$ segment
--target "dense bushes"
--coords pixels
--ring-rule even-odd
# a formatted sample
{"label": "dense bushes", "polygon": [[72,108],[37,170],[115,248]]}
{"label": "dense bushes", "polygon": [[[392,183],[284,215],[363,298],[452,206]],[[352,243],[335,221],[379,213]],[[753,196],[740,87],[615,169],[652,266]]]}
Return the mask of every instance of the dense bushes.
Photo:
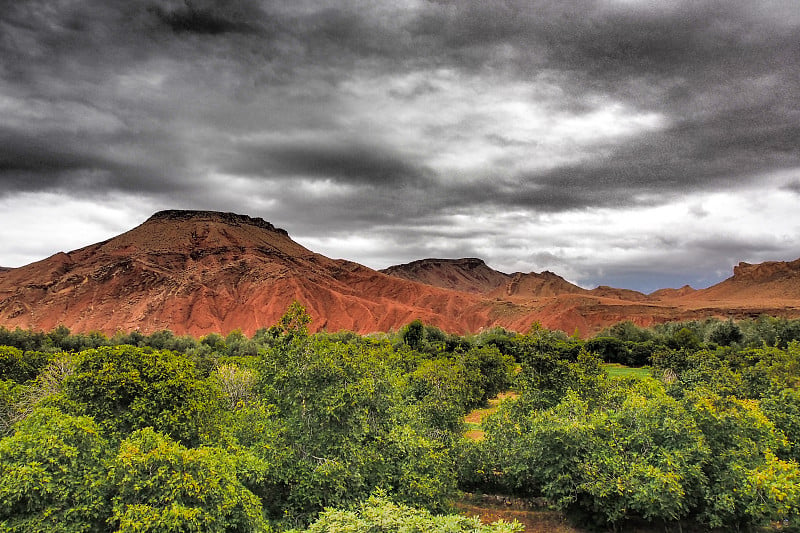
{"label": "dense bushes", "polygon": [[[0,443],[0,527],[14,531],[252,531],[307,525],[326,507],[348,508],[380,490],[388,496],[383,506],[402,504],[443,512],[457,487],[452,448],[460,440],[465,412],[511,384],[515,366],[514,359],[491,346],[481,347],[423,325],[417,351],[399,336],[372,339],[350,334],[307,334],[308,317],[300,305],[293,305],[277,325],[248,338],[238,332],[206,336],[198,341],[160,332],[147,336],[134,332],[109,339],[99,335],[72,335],[63,327],[49,334],[0,330],[13,345],[0,348],[0,413],[4,438]],[[75,350],[67,355],[57,348]]]}
{"label": "dense bushes", "polygon": [[70,415],[51,408],[43,408],[36,411],[17,425],[13,435],[0,440],[0,523],[4,531],[24,533],[44,532],[106,532],[105,521],[110,512],[107,497],[106,462],[113,453],[108,441],[101,435],[98,427],[91,418]]}
{"label": "dense bushes", "polygon": [[[575,358],[552,351],[529,354],[522,362],[519,400],[505,402],[497,413],[484,423],[486,440],[465,450],[464,458],[473,468],[461,472],[462,480],[471,488],[484,486],[522,496],[540,496],[590,523],[618,524],[632,519],[670,523],[689,521],[711,528],[738,529],[785,521],[786,526],[796,526],[800,520],[800,468],[797,463],[798,415],[797,387],[800,376],[800,343],[790,343],[787,348],[732,349],[728,348],[667,350],[654,360],[653,374],[660,379],[610,379],[598,369],[598,360],[586,352]],[[688,338],[686,327],[675,331],[679,338]]]}
{"label": "dense bushes", "polygon": [[[800,345],[790,339],[800,330],[793,321],[764,318],[736,323],[714,320],[641,328],[623,322],[586,341],[534,325],[525,335],[496,328],[474,336],[457,337],[416,321],[396,333],[362,337],[349,332],[309,335],[303,307],[294,304],[278,324],[249,338],[238,331],[196,339],[169,334],[72,335],[63,327],[49,333],[0,330],[0,399],[0,529],[12,531],[262,531],[310,527],[309,531],[349,530],[502,532],[518,530],[511,524],[484,525],[458,515],[441,515],[458,488],[540,497],[590,524],[616,526],[630,520],[731,530],[781,523],[784,529],[797,528],[800,517],[800,392]],[[464,414],[511,386],[519,393],[484,422],[485,441],[464,440]],[[602,363],[650,364],[651,378],[610,378]]]}
{"label": "dense bushes", "polygon": [[499,521],[489,525],[483,525],[478,519],[457,515],[445,515],[435,516],[426,511],[397,504],[384,497],[374,496],[354,510],[341,510],[333,509],[327,510],[308,528],[307,533],[354,532],[392,533],[397,532],[454,533],[514,533],[522,530],[518,524]]}

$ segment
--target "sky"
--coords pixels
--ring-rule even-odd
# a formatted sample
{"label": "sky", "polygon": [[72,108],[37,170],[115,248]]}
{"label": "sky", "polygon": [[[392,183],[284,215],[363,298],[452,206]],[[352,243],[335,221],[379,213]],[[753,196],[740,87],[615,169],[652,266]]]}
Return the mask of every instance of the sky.
{"label": "sky", "polygon": [[730,276],[738,261],[792,260],[800,257],[800,15],[796,0],[331,0],[278,2],[247,0],[4,0],[0,12],[0,266],[16,267],[109,238],[136,226],[160,209],[202,209],[234,212],[264,218],[313,251],[378,269],[423,258],[480,257],[490,266],[506,273],[551,271],[587,288],[606,285],[650,292],[663,287],[706,287]]}

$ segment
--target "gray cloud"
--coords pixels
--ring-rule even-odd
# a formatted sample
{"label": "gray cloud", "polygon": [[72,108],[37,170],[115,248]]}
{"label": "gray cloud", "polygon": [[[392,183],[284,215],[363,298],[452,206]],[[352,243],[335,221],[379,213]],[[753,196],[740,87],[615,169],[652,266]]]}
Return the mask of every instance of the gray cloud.
{"label": "gray cloud", "polygon": [[349,183],[396,187],[418,184],[428,172],[397,154],[393,154],[388,147],[333,142],[326,144],[311,143],[304,144],[286,143],[264,146],[252,145],[240,147],[226,171],[236,174],[254,175],[308,177],[317,179],[326,178]]}
{"label": "gray cloud", "polygon": [[171,9],[156,5],[149,6],[148,10],[176,33],[191,33],[213,35],[219,35],[229,33],[259,33],[259,27],[250,21],[260,19],[262,15],[254,4],[248,4],[241,2],[193,2],[189,0],[185,0],[184,5]]}

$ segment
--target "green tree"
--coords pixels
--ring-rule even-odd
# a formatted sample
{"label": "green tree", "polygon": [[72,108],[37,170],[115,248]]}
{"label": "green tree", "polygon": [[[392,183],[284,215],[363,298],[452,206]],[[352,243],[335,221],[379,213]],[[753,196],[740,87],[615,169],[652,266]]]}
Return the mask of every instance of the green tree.
{"label": "green tree", "polygon": [[793,388],[773,389],[763,397],[760,404],[761,410],[788,439],[788,448],[781,456],[786,459],[793,460],[800,463],[800,389]]}
{"label": "green tree", "polygon": [[24,533],[69,532],[106,532],[105,522],[110,512],[107,497],[109,487],[106,478],[106,463],[109,453],[109,444],[100,434],[99,427],[89,418],[72,416],[54,409],[43,408],[37,410],[17,425],[15,433],[0,441],[0,528],[4,531]]}
{"label": "green tree", "polygon": [[221,400],[220,392],[213,382],[198,375],[192,362],[184,356],[171,352],[122,345],[114,347],[103,347],[82,352],[77,355],[75,373],[64,381],[64,393],[69,400],[77,402],[88,415],[120,438],[134,430],[149,427],[165,433],[187,445],[196,445],[216,431]]}
{"label": "green tree", "polygon": [[276,338],[281,338],[284,342],[288,342],[295,338],[303,338],[308,336],[309,332],[308,326],[311,322],[311,318],[304,306],[295,300],[287,309],[276,325],[272,326],[269,331],[272,336]]}
{"label": "green tree", "polygon": [[423,323],[418,319],[413,321],[403,328],[401,332],[401,337],[404,343],[412,349],[417,350],[421,350],[425,335],[425,329]]}
{"label": "green tree", "polygon": [[499,393],[505,391],[512,385],[516,369],[516,364],[512,356],[503,354],[494,346],[472,348],[462,355],[458,356],[458,360],[466,366],[471,380],[475,381],[480,391],[480,397],[477,403],[482,404]]}
{"label": "green tree", "polygon": [[720,322],[713,326],[709,332],[707,337],[708,341],[721,346],[729,346],[733,344],[740,343],[743,339],[743,335],[738,325],[731,320],[724,322]]}
{"label": "green tree", "polygon": [[19,383],[23,383],[34,380],[39,373],[48,365],[51,355],[46,353],[40,352],[28,351],[24,352],[20,349],[9,346],[0,346],[0,379],[5,380],[11,380]]}
{"label": "green tree", "polygon": [[694,421],[680,403],[667,395],[660,384],[652,380],[616,383],[616,388],[607,390],[605,402],[586,401],[577,391],[569,390],[555,407],[529,410],[525,401],[504,403],[495,415],[485,421],[486,437],[483,446],[489,464],[482,467],[484,472],[500,472],[495,480],[512,493],[528,496],[543,496],[559,507],[594,523],[617,523],[636,517],[652,521],[675,521],[687,517],[700,501],[705,480],[702,466],[708,453],[702,434]]}
{"label": "green tree", "polygon": [[137,431],[121,443],[118,455],[111,463],[109,477],[114,488],[110,525],[119,533],[147,532],[160,533],[195,531],[213,533],[266,531],[267,525],[262,515],[261,502],[237,478],[235,461],[222,450],[213,448],[188,449],[166,436],[147,428]]}
{"label": "green tree", "polygon": [[703,468],[709,482],[699,518],[712,527],[739,528],[765,524],[772,520],[790,519],[794,521],[799,520],[800,493],[789,485],[800,476],[797,463],[788,463],[777,459],[775,452],[786,448],[787,442],[784,436],[761,411],[756,401],[719,396],[707,390],[697,389],[688,394],[685,401],[689,410],[706,439],[711,453]]}

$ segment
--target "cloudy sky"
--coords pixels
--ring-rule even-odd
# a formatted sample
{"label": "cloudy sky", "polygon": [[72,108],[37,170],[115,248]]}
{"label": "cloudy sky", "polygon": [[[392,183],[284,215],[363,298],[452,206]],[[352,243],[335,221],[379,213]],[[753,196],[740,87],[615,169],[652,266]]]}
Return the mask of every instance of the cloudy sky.
{"label": "cloudy sky", "polygon": [[687,283],[699,289],[726,278],[737,261],[791,260],[800,257],[800,14],[796,0],[330,0],[278,2],[247,0],[20,0],[2,2],[0,27],[0,265],[14,267],[102,240],[132,228],[157,210],[168,208],[223,210],[263,217],[313,251],[379,268],[426,257],[479,257],[504,272],[551,270],[588,288],[603,284],[646,291]]}

